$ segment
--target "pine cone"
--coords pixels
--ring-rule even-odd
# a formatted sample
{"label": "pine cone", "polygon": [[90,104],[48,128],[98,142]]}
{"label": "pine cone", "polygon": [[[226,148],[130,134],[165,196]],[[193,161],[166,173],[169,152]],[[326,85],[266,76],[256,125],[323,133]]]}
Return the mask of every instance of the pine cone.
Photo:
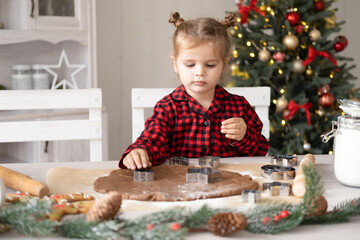
{"label": "pine cone", "polygon": [[87,213],[86,216],[87,221],[99,221],[112,219],[116,214],[119,210],[121,206],[122,197],[121,193],[113,191],[108,193],[105,197],[100,199],[96,201]]}
{"label": "pine cone", "polygon": [[235,213],[229,212],[227,213],[221,213],[213,216],[208,222],[207,227],[208,225],[208,230],[216,235],[222,236],[226,236],[231,234],[237,231],[243,230],[246,226],[246,220],[245,216]]}
{"label": "pine cone", "polygon": [[327,209],[328,206],[327,201],[321,194],[316,200],[317,201],[312,201],[310,208],[313,208],[309,214],[304,217],[307,218],[314,216],[318,216],[323,215],[326,213]]}
{"label": "pine cone", "polygon": [[10,228],[8,225],[7,225],[0,223],[0,233],[3,233],[11,229]]}

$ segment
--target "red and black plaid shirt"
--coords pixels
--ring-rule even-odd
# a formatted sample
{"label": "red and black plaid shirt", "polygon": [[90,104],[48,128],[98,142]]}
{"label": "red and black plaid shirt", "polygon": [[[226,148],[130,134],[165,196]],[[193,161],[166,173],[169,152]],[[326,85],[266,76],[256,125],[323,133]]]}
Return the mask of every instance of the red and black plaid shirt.
{"label": "red and black plaid shirt", "polygon": [[[145,129],[133,144],[128,147],[120,160],[120,167],[125,167],[122,163],[123,158],[132,150],[138,148],[146,150],[153,165],[157,165],[163,163],[166,159],[176,156],[182,156],[190,158],[197,158],[201,156],[212,156],[229,157],[266,155],[268,150],[269,144],[267,140],[261,133],[263,125],[256,113],[244,97],[228,93],[224,88],[217,85],[214,98],[210,107],[207,112],[195,99],[188,95],[183,85],[181,85],[170,94],[166,96],[158,102],[154,108],[153,114],[145,123]],[[247,131],[245,137],[240,141],[228,139],[221,132],[221,122],[232,117],[239,117],[243,118],[247,125]]]}

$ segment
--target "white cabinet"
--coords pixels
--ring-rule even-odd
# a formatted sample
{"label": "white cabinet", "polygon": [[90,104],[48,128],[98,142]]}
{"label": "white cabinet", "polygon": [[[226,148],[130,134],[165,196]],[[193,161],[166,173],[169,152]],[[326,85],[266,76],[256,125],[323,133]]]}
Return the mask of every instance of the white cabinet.
{"label": "white cabinet", "polygon": [[[58,65],[62,51],[64,50],[70,65],[85,65],[85,68],[78,72],[74,77],[79,88],[97,88],[96,37],[95,0],[0,0],[0,84],[8,89],[12,87],[11,81],[12,65],[19,64],[32,64]],[[63,142],[49,142],[46,154],[44,151],[46,142],[32,143],[9,143],[0,145],[0,156],[4,154],[8,158],[28,162],[39,161],[80,161],[88,159],[89,149],[85,140],[76,142],[65,141]],[[104,160],[108,159],[107,154],[107,126],[105,125],[103,131]],[[71,68],[61,66],[57,75],[70,74]],[[33,118],[37,113],[31,112],[28,117]],[[50,73],[50,84],[55,79]],[[108,123],[103,118],[104,124]],[[50,115],[46,117],[55,118]]]}
{"label": "white cabinet", "polygon": [[[15,64],[44,64],[51,65],[58,64],[62,50],[65,50],[70,64],[82,64],[87,67],[76,75],[76,80],[79,88],[90,88],[97,87],[96,48],[96,32],[95,0],[0,0],[0,22],[4,29],[0,29],[0,84],[4,85],[7,89],[11,89],[11,66]],[[62,69],[64,72],[68,69]]]}

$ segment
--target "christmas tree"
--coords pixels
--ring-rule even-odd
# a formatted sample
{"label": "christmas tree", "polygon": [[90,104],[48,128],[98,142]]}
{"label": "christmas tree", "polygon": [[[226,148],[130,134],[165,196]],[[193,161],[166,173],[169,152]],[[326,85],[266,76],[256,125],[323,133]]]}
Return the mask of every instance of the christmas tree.
{"label": "christmas tree", "polygon": [[270,86],[272,103],[269,110],[270,126],[270,145],[269,154],[303,154],[310,152],[315,154],[326,153],[332,153],[333,142],[323,143],[320,136],[332,130],[332,123],[342,113],[337,100],[358,98],[360,94],[351,82],[357,78],[349,71],[356,66],[348,63],[354,60],[338,55],[348,44],[346,37],[340,34],[341,26],[344,22],[336,22],[336,9],[331,9],[332,0],[235,0],[238,7],[238,23],[230,31],[233,43],[233,57],[230,64],[232,76],[231,86]]}

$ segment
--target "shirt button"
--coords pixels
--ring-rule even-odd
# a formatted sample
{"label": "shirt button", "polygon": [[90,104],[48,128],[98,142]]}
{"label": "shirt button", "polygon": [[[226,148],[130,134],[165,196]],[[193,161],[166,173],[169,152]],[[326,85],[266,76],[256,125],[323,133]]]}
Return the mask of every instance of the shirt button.
{"label": "shirt button", "polygon": [[206,127],[207,125],[208,127],[209,123],[208,121],[204,121],[203,125],[204,124]]}
{"label": "shirt button", "polygon": [[201,149],[202,152],[206,152],[207,149],[206,146],[202,146]]}

